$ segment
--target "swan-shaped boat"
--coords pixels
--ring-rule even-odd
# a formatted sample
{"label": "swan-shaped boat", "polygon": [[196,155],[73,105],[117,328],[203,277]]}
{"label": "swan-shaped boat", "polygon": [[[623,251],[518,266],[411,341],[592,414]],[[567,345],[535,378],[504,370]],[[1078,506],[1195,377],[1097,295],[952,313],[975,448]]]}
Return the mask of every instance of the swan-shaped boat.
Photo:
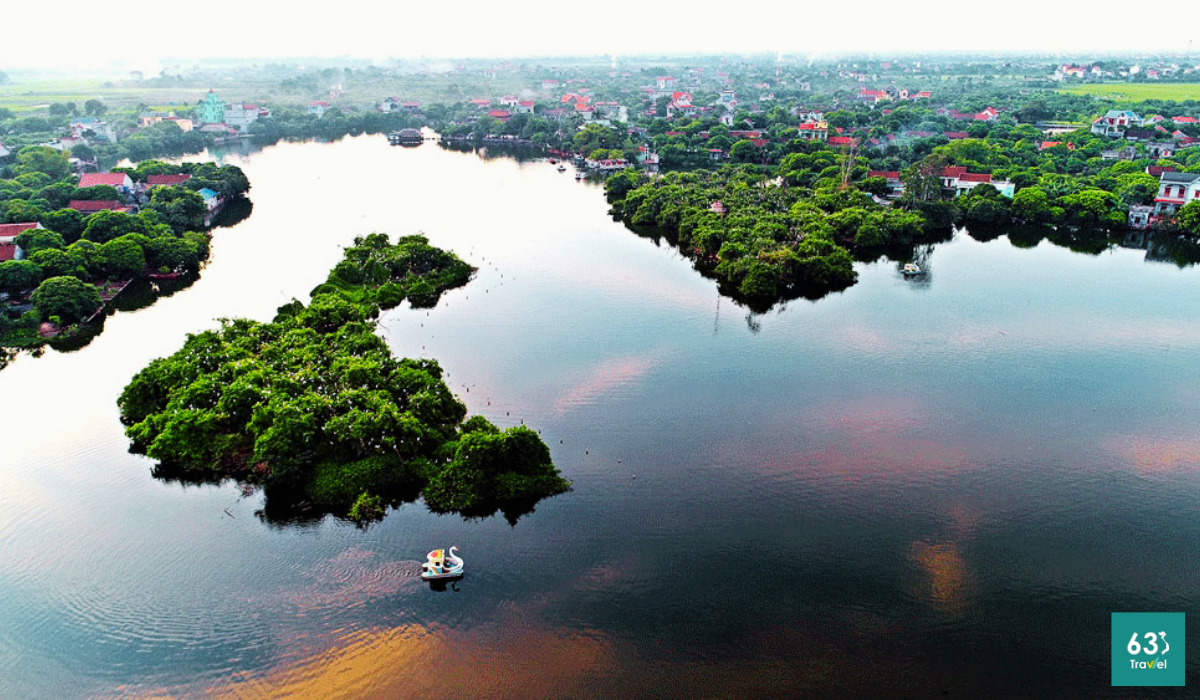
{"label": "swan-shaped boat", "polygon": [[918,275],[923,274],[923,272],[917,264],[913,263],[908,263],[904,265],[903,273],[905,276]]}
{"label": "swan-shaped boat", "polygon": [[461,578],[464,574],[464,560],[457,555],[457,546],[453,546],[447,551],[440,549],[434,550],[428,553],[426,562],[422,564],[421,579],[426,580],[437,580]]}

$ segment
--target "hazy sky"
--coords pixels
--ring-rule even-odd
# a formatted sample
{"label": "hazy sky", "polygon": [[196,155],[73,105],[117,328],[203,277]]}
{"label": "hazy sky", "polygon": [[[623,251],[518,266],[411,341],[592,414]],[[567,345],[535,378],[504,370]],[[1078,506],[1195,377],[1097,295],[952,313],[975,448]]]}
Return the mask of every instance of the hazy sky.
{"label": "hazy sky", "polygon": [[[1151,22],[1152,30],[1131,32],[1127,23],[1093,5],[1094,11],[1073,7],[1065,12],[1048,12],[1045,0],[1010,0],[1004,3],[975,3],[947,0],[823,2],[768,0],[740,4],[668,3],[639,0],[606,0],[594,3],[523,0],[500,2],[469,0],[424,4],[371,0],[348,3],[242,0],[226,3],[157,3],[116,6],[77,1],[15,2],[6,7],[0,45],[0,69],[27,67],[86,68],[100,62],[153,71],[160,58],[346,56],[380,59],[391,57],[460,57],[762,51],[806,54],[855,51],[998,50],[1051,52],[1153,50],[1175,53],[1188,49],[1189,22]],[[444,12],[460,21],[446,23]]]}

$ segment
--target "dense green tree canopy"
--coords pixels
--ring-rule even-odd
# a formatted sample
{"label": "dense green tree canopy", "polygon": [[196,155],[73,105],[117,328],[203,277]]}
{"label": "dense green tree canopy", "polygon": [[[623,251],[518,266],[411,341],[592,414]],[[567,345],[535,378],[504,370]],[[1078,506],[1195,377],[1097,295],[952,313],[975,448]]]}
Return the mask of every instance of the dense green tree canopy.
{"label": "dense green tree canopy", "polygon": [[156,360],[135,376],[120,398],[119,407],[134,449],[161,461],[167,467],[214,475],[231,474],[310,501],[341,515],[370,494],[395,504],[411,486],[428,487],[431,507],[479,516],[510,504],[551,495],[568,487],[549,460],[549,452],[533,431],[514,429],[500,433],[480,419],[463,423],[466,411],[442,380],[442,369],[432,360],[395,359],[368,320],[406,298],[426,301],[470,278],[471,268],[451,254],[431,247],[423,236],[409,236],[392,245],[383,234],[371,234],[346,250],[346,258],[314,292],[309,306],[294,302],[281,308],[273,323],[225,320],[220,329],[190,336],[182,349],[170,357]]}
{"label": "dense green tree canopy", "polygon": [[72,276],[59,276],[45,279],[32,294],[31,300],[43,319],[48,319],[55,316],[65,323],[70,323],[83,319],[95,311],[102,303],[96,288]]}

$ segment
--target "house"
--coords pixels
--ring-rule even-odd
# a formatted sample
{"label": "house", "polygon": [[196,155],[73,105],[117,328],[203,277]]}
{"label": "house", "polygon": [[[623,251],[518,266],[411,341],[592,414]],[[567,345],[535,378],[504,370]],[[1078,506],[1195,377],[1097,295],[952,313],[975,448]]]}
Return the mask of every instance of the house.
{"label": "house", "polygon": [[116,143],[117,139],[115,132],[109,124],[94,117],[77,117],[71,119],[69,123],[70,136],[74,139],[81,140],[85,138],[93,139],[101,142]]}
{"label": "house", "polygon": [[1149,157],[1157,159],[1160,158],[1170,158],[1176,153],[1176,147],[1174,142],[1150,142],[1145,144],[1146,151]]}
{"label": "house", "polygon": [[499,101],[500,106],[504,107],[515,108],[519,102],[519,98],[513,95],[504,95]]}
{"label": "house", "polygon": [[1188,116],[1175,116],[1170,119],[1176,124],[1196,124],[1199,120],[1197,118]]}
{"label": "house", "polygon": [[215,191],[208,188],[202,188],[196,192],[202,197],[209,212],[214,211],[220,204],[220,199]]}
{"label": "house", "polygon": [[806,123],[798,125],[798,138],[808,141],[825,141],[828,137],[828,123],[822,120],[814,122]]}
{"label": "house", "polygon": [[310,103],[308,113],[319,118],[325,114],[329,106],[328,102],[322,101],[314,101]]}
{"label": "house", "polygon": [[675,85],[675,78],[668,76],[658,76],[656,79],[656,88],[660,91],[674,91]]}
{"label": "house", "polygon": [[170,116],[162,121],[174,123],[179,127],[182,132],[189,132],[193,130],[194,126],[193,120],[186,118],[174,116]]}
{"label": "house", "polygon": [[1160,177],[1160,188],[1155,201],[1155,216],[1168,216],[1173,214],[1181,207],[1189,202],[1200,201],[1200,173],[1163,172]]}
{"label": "house", "polygon": [[82,175],[78,187],[83,188],[108,185],[113,187],[123,194],[129,193],[133,187],[132,179],[125,173],[87,173]]}
{"label": "house", "polygon": [[557,90],[560,84],[560,81],[556,79],[546,79],[541,81],[542,90],[546,92],[553,91]]}
{"label": "house", "polygon": [[198,119],[201,124],[222,123],[224,119],[225,107],[225,103],[210,89],[205,98],[196,108],[196,114]]}
{"label": "house", "polygon": [[1135,113],[1129,110],[1109,110],[1104,116],[1097,119],[1093,122],[1091,129],[1092,133],[1109,137],[1116,137],[1123,136],[1128,129],[1142,125],[1142,119]]}
{"label": "house", "polygon": [[169,114],[158,112],[144,112],[139,114],[139,121],[138,126],[142,128],[150,127],[166,118]]}
{"label": "house", "polygon": [[1149,205],[1130,205],[1128,216],[1128,225],[1134,229],[1145,229],[1149,227],[1153,220],[1154,207]]}
{"label": "house", "polygon": [[29,222],[27,223],[20,223],[0,224],[0,262],[11,260],[20,260],[24,258],[24,252],[15,242],[18,235],[27,230],[43,228],[39,222]]}
{"label": "house", "polygon": [[516,113],[521,114],[533,114],[535,105],[534,101],[519,101],[516,107]]}
{"label": "house", "polygon": [[241,130],[261,117],[264,111],[258,105],[250,103],[228,104],[224,110],[224,123],[234,128]]}
{"label": "house", "polygon": [[708,151],[709,159],[712,161],[720,161],[726,158],[725,153],[722,149],[714,148],[710,148]]}
{"label": "house", "polygon": [[575,113],[580,115],[587,121],[591,121],[595,116],[595,109],[587,104],[577,103],[575,106]]}
{"label": "house", "polygon": [[919,91],[910,95],[910,100],[914,101],[920,99],[931,99],[931,91]]}
{"label": "house", "polygon": [[865,103],[873,105],[885,100],[890,100],[891,98],[885,91],[877,90],[870,90],[865,88],[860,91],[858,99]]}
{"label": "house", "polygon": [[868,171],[868,177],[882,177],[887,181],[888,191],[886,195],[889,198],[896,198],[903,194],[905,188],[898,171]]}
{"label": "house", "polygon": [[68,205],[68,208],[88,214],[104,210],[111,210],[121,212],[127,212],[128,208],[123,206],[121,203],[115,200],[71,200]]}
{"label": "house", "polygon": [[393,96],[389,96],[382,101],[378,107],[378,111],[386,113],[395,113],[400,111],[400,106],[401,104],[399,100]]}
{"label": "house", "polygon": [[1146,168],[1145,173],[1154,177],[1160,177],[1165,172],[1175,172],[1178,170],[1173,166],[1159,166],[1151,165]]}
{"label": "house", "polygon": [[498,109],[487,111],[487,116],[505,123],[511,116],[511,114],[508,110]]}
{"label": "house", "polygon": [[999,191],[1001,195],[1011,198],[1015,195],[1015,183],[1010,181],[994,180],[991,174],[970,173],[965,166],[952,166],[944,169],[942,175],[942,183],[945,188],[955,190],[955,197],[968,193],[977,186],[986,184],[990,185]]}
{"label": "house", "polygon": [[420,108],[419,101],[403,101],[400,106],[401,111],[410,114],[416,114],[420,112]]}
{"label": "house", "polygon": [[1127,140],[1140,141],[1149,141],[1159,137],[1159,135],[1155,130],[1149,129],[1129,129],[1125,131],[1124,136]]}
{"label": "house", "polygon": [[603,101],[601,102],[596,102],[593,106],[596,111],[598,116],[608,119],[619,117],[620,112],[620,106],[619,102],[613,101]]}
{"label": "house", "polygon": [[856,144],[856,140],[852,137],[836,136],[827,139],[827,144],[835,146],[852,146]]}
{"label": "house", "polygon": [[[1043,151],[1058,146],[1063,145],[1063,142],[1059,141],[1042,141],[1038,150]],[[1067,142],[1065,147],[1069,150],[1075,150],[1075,146],[1073,142]]]}
{"label": "house", "polygon": [[490,99],[473,99],[468,102],[473,106],[478,109],[486,109],[490,107]]}
{"label": "house", "polygon": [[945,132],[945,136],[950,140],[957,140],[969,138],[969,134],[966,132],[956,131],[951,132]]}
{"label": "house", "polygon": [[191,178],[191,174],[181,173],[180,174],[164,175],[151,175],[147,177],[146,184],[147,188],[151,188],[159,186],[180,186]]}

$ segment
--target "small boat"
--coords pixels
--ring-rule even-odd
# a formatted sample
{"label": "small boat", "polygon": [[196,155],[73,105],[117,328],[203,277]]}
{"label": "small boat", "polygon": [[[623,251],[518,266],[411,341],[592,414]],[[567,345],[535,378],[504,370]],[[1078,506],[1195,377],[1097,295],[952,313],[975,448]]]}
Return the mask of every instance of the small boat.
{"label": "small boat", "polygon": [[557,160],[553,158],[549,158],[549,163],[553,165],[557,163]]}
{"label": "small boat", "polygon": [[565,166],[560,164],[557,169],[559,172],[563,172],[567,171]]}
{"label": "small boat", "polygon": [[440,580],[461,578],[464,574],[464,561],[457,554],[457,546],[452,546],[448,551],[440,549],[434,550],[428,553],[426,562],[422,564],[421,579],[426,580]]}
{"label": "small boat", "polygon": [[576,181],[584,179],[584,174],[581,172],[577,172],[575,176]]}
{"label": "small boat", "polygon": [[923,272],[917,264],[913,263],[906,263],[903,269],[903,274],[906,276],[910,276],[923,274]]}

